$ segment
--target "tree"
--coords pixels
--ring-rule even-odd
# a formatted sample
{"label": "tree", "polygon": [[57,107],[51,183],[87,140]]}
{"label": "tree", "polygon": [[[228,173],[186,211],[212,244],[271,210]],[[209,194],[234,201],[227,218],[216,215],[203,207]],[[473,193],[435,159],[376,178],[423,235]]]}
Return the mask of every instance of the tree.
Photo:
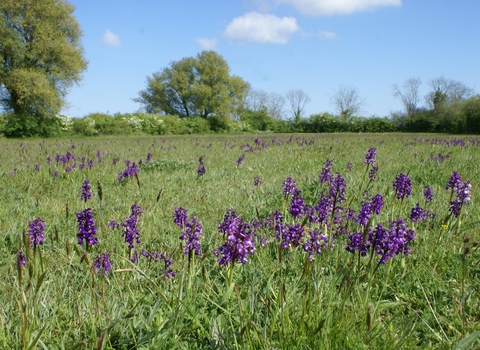
{"label": "tree", "polygon": [[311,100],[309,96],[301,89],[291,90],[287,92],[286,97],[290,105],[294,118],[294,122],[299,122],[301,118],[302,113],[306,104],[308,104]]}
{"label": "tree", "polygon": [[254,89],[249,86],[246,95],[244,103],[244,111],[260,112],[267,111],[270,117],[276,120],[282,119],[284,113],[285,99],[283,95],[274,92],[268,93],[265,91],[258,89]]}
{"label": "tree", "polygon": [[200,116],[204,118],[211,116],[229,116],[237,113],[237,109],[241,106],[248,84],[239,77],[230,75],[228,65],[224,58],[213,51],[203,51],[196,56],[171,62],[170,67],[165,68],[160,72],[154,73],[152,77],[147,77],[147,88],[139,92],[139,97],[133,100],[143,105],[148,113],[165,113],[171,115],[177,115],[181,117]]}
{"label": "tree", "polygon": [[274,120],[278,120],[283,119],[284,113],[284,108],[286,101],[283,95],[273,92],[271,92],[268,96],[267,107],[268,113]]}
{"label": "tree", "polygon": [[438,109],[442,105],[446,105],[450,106],[455,105],[473,96],[474,90],[466,86],[464,83],[450,79],[447,79],[443,77],[433,79],[427,84],[431,87],[431,91],[425,96],[426,103],[430,110]]}
{"label": "tree", "polygon": [[250,85],[246,94],[244,109],[249,111],[256,112],[261,111],[267,108],[269,98],[269,94],[265,91],[258,89],[253,89]]}
{"label": "tree", "polygon": [[480,134],[480,95],[476,95],[468,99],[465,103],[462,108],[462,112],[466,121],[466,130],[470,133],[476,134]]}
{"label": "tree", "polygon": [[61,0],[0,0],[0,103],[4,109],[17,115],[30,116],[35,118],[39,121],[47,119],[58,114],[64,104],[68,89],[81,80],[81,75],[87,66],[82,45],[80,41],[82,34],[79,24],[73,15],[74,7],[68,2]]}
{"label": "tree", "polygon": [[393,93],[394,97],[400,97],[401,100],[405,108],[407,117],[411,117],[415,114],[417,110],[417,106],[420,100],[419,93],[419,87],[421,84],[421,78],[410,78],[404,82],[403,87],[402,85],[403,90],[401,90],[397,83],[393,85]]}
{"label": "tree", "polygon": [[335,106],[336,110],[342,118],[345,121],[349,119],[354,115],[359,113],[365,101],[366,100],[361,98],[357,89],[353,87],[340,86],[334,93],[330,98],[331,103]]}

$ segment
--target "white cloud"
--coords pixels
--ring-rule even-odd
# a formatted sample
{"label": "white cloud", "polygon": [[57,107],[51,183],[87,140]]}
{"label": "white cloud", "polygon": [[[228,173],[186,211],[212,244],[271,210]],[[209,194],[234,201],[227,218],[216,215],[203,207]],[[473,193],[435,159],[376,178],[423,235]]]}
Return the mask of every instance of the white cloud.
{"label": "white cloud", "polygon": [[102,38],[103,43],[107,46],[110,47],[115,48],[121,46],[120,40],[118,36],[108,29],[107,29],[103,35]]}
{"label": "white cloud", "polygon": [[196,41],[200,46],[202,50],[213,50],[215,49],[218,42],[219,41],[215,38],[211,39],[205,38],[198,38]]}
{"label": "white cloud", "polygon": [[250,42],[286,44],[290,36],[300,29],[294,17],[286,17],[280,18],[274,15],[262,14],[255,12],[251,12],[236,18],[225,28],[224,35],[230,41],[243,43]]}
{"label": "white cloud", "polygon": [[372,10],[378,7],[387,6],[400,6],[403,0],[272,0],[279,4],[285,4],[290,5],[297,9],[300,12],[304,14],[315,15],[344,15],[367,10]]}

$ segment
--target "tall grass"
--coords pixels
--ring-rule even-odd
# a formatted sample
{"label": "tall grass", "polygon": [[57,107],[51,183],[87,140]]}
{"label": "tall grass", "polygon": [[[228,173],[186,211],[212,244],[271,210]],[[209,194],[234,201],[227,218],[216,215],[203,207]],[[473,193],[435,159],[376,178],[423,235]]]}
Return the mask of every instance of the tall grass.
{"label": "tall grass", "polygon": [[[480,274],[479,231],[480,212],[475,202],[479,183],[480,145],[478,138],[453,139],[449,136],[380,134],[305,134],[295,135],[115,138],[39,140],[1,140],[0,167],[1,186],[0,227],[2,235],[0,266],[3,278],[0,284],[0,348],[120,349],[230,348],[271,349],[402,349],[423,348],[446,349],[479,346]],[[283,195],[282,182],[292,177],[306,204],[313,207],[329,191],[329,183],[320,183],[319,176],[327,159],[332,161],[331,175],[338,173],[345,179],[345,199],[340,206],[353,209],[356,216],[367,198],[363,191],[383,196],[383,209],[363,227],[351,220],[334,230],[333,213],[322,224],[289,214],[292,197]],[[385,227],[398,218],[404,218],[408,228],[416,231],[408,255],[397,254],[383,264],[372,247],[365,256],[347,251],[351,231],[367,232],[380,224]],[[247,263],[232,262],[219,266],[220,248],[229,238],[218,229],[228,209],[233,209],[243,224],[257,225],[254,236],[256,253],[247,256]],[[202,229],[200,254],[185,251],[185,241],[178,239],[185,229],[177,226],[172,219],[176,208],[185,207]],[[444,190],[453,170],[472,183],[471,202],[462,206],[459,218],[450,214],[451,190]],[[78,245],[76,213],[91,207],[97,229],[98,245]],[[138,221],[141,241],[131,250],[122,235],[124,227],[112,228],[110,222],[124,223],[134,203],[143,209]],[[269,219],[278,210],[286,224],[303,228],[304,236],[299,243],[282,249],[282,235],[275,237],[275,220]],[[45,220],[45,243],[30,248],[28,222],[38,217]],[[314,229],[329,239],[311,261],[302,247]],[[404,174],[412,180],[411,195],[398,200],[392,185],[398,174]],[[370,147],[376,148],[376,181],[369,181],[365,155]],[[105,276],[94,267],[99,253],[109,253],[112,267]],[[412,222],[408,217],[417,203],[434,214],[424,221]],[[92,185],[93,197],[86,202],[80,200],[81,186],[87,178]],[[138,166],[138,174],[117,179],[127,168],[126,159]],[[433,201],[425,204],[424,185],[433,188]],[[202,156],[206,174],[198,175],[198,159]],[[25,266],[18,260],[18,251],[26,254]],[[69,151],[75,158],[61,163]],[[136,251],[139,260],[131,262]],[[165,274],[171,268],[176,276]],[[151,253],[163,254],[163,260]],[[257,176],[261,183],[253,184]]]}

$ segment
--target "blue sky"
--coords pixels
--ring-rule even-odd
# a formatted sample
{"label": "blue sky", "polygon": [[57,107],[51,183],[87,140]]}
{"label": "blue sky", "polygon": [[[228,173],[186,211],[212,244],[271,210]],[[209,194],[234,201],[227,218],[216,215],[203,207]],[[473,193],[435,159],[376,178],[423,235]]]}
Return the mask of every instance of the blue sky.
{"label": "blue sky", "polygon": [[71,89],[68,98],[69,108],[65,108],[63,113],[75,117],[82,117],[91,112],[128,113],[136,111],[142,106],[132,101],[146,85],[146,78],[168,66],[173,61],[195,56],[204,49],[214,50],[228,62],[232,74],[240,76],[255,89],[283,94],[292,89],[302,89],[312,100],[305,106],[305,115],[322,112],[334,112],[335,108],[330,99],[336,89],[342,86],[355,88],[365,101],[361,115],[389,116],[390,112],[402,110],[401,101],[393,97],[392,86],[396,83],[400,85],[409,78],[421,78],[420,92],[422,96],[429,92],[428,81],[440,77],[460,81],[480,94],[480,0],[213,0],[70,0],[76,8],[74,13],[84,33],[82,40],[89,66],[80,85]]}

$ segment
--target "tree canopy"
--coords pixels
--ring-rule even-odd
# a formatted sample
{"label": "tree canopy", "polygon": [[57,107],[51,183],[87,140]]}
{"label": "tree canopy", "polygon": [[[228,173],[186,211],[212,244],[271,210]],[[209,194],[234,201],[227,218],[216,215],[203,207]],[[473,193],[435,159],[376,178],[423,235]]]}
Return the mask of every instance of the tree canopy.
{"label": "tree canopy", "polygon": [[0,0],[0,103],[6,111],[11,111],[18,115],[28,115],[43,118],[55,115],[60,111],[65,102],[65,98],[69,88],[80,81],[82,72],[86,69],[87,65],[82,45],[80,41],[82,34],[79,24],[73,15],[74,7],[68,2],[61,0]]}
{"label": "tree canopy", "polygon": [[143,105],[148,113],[163,113],[182,117],[199,116],[206,118],[213,115],[218,116],[229,116],[236,113],[241,105],[249,84],[237,76],[231,76],[229,66],[223,57],[213,51],[203,51],[195,57],[184,58],[179,61],[172,61],[169,66],[147,78],[147,88],[139,92],[139,97],[133,100]]}

